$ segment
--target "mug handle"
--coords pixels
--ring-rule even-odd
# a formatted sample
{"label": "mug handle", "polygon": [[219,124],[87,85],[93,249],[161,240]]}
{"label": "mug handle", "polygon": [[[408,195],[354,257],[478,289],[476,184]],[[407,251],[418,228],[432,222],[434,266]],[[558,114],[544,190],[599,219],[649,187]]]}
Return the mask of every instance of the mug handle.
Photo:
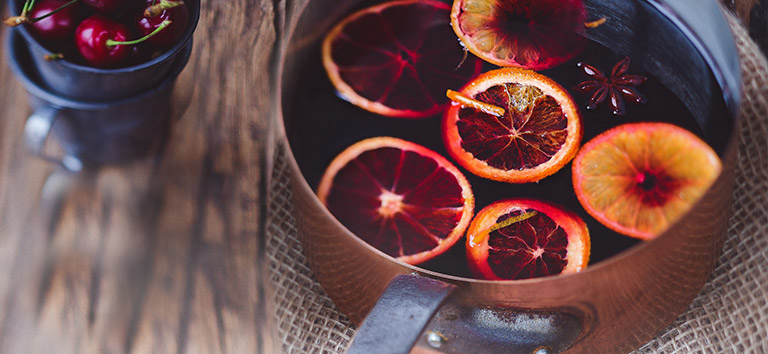
{"label": "mug handle", "polygon": [[61,166],[68,170],[77,172],[83,169],[83,162],[78,158],[69,154],[59,157],[49,155],[44,152],[44,148],[48,139],[51,134],[53,126],[63,115],[62,109],[46,105],[37,108],[27,119],[24,128],[24,135],[27,148],[34,154],[48,161],[52,162]]}
{"label": "mug handle", "polygon": [[549,354],[559,353],[571,347],[583,330],[583,321],[576,316],[560,312],[544,312],[521,309],[464,308],[447,300],[459,287],[441,281],[414,274],[400,274],[392,280],[358,330],[348,350],[347,354],[411,353],[418,342],[427,343],[426,349],[419,352],[472,353],[491,352]]}

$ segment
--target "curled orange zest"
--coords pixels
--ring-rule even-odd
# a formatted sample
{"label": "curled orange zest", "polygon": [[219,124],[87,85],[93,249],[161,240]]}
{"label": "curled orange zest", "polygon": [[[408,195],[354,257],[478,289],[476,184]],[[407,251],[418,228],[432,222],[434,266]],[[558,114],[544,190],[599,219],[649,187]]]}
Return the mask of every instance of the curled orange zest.
{"label": "curled orange zest", "polygon": [[478,234],[480,238],[470,239],[470,246],[474,246],[484,241],[490,234],[492,232],[508,226],[515,223],[523,221],[532,217],[536,215],[538,211],[529,211],[531,212],[526,212],[497,223],[496,223],[481,234]]}
{"label": "curled orange zest", "polygon": [[474,99],[455,91],[448,89],[445,95],[452,101],[461,104],[462,106],[469,107],[479,110],[485,113],[500,117],[505,114],[505,109],[500,107],[479,101]]}
{"label": "curled orange zest", "polygon": [[595,28],[605,23],[608,20],[604,17],[594,21],[587,22],[585,23],[585,27],[590,28]]}
{"label": "curled orange zest", "polygon": [[499,229],[503,228],[515,223],[523,221],[532,217],[538,213],[535,211],[529,211],[531,212],[526,212],[519,215],[515,216],[500,222],[498,222],[489,228],[488,233],[492,232]]}

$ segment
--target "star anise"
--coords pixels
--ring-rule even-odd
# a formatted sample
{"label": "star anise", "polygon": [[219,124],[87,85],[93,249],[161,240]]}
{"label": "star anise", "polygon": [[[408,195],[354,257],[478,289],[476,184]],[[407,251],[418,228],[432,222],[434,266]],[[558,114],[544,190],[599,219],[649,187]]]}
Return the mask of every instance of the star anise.
{"label": "star anise", "polygon": [[592,93],[587,109],[593,109],[608,98],[614,115],[625,115],[625,107],[624,98],[636,103],[641,104],[647,101],[635,87],[645,82],[647,78],[640,75],[633,75],[627,74],[630,63],[630,58],[626,57],[614,65],[610,78],[594,67],[585,63],[581,62],[577,64],[590,79],[581,83],[574,87],[575,90],[584,93]]}

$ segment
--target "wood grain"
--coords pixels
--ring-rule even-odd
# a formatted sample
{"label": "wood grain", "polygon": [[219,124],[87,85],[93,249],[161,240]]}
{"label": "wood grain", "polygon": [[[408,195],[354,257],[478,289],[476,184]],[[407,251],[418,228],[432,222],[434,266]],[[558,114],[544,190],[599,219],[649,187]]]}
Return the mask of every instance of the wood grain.
{"label": "wood grain", "polygon": [[30,112],[23,89],[10,73],[5,56],[0,61],[0,269],[0,353],[231,353],[276,352],[278,341],[271,331],[263,256],[263,224],[265,148],[271,104],[271,68],[284,17],[279,14],[286,4],[277,0],[205,0],[202,9],[191,60],[179,78],[172,104],[175,123],[166,144],[153,156],[126,165],[105,167],[77,174],[63,171],[26,153],[21,136],[24,119]]}

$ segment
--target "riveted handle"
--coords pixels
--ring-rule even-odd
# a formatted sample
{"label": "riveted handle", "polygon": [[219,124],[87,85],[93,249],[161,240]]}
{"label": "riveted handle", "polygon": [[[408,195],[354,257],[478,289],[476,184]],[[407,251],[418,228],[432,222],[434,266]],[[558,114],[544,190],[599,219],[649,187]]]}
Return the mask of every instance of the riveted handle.
{"label": "riveted handle", "polygon": [[425,327],[443,303],[456,289],[455,285],[416,275],[410,275],[403,274],[395,277],[390,283],[359,329],[349,349],[347,354],[375,354],[408,353],[418,340]]}
{"label": "riveted handle", "polygon": [[568,349],[581,334],[583,328],[582,319],[578,316],[560,311],[544,311],[495,307],[476,307],[450,298],[459,288],[454,285],[417,275],[398,275],[390,283],[359,329],[348,351],[349,354],[378,353],[497,353],[554,354]]}

